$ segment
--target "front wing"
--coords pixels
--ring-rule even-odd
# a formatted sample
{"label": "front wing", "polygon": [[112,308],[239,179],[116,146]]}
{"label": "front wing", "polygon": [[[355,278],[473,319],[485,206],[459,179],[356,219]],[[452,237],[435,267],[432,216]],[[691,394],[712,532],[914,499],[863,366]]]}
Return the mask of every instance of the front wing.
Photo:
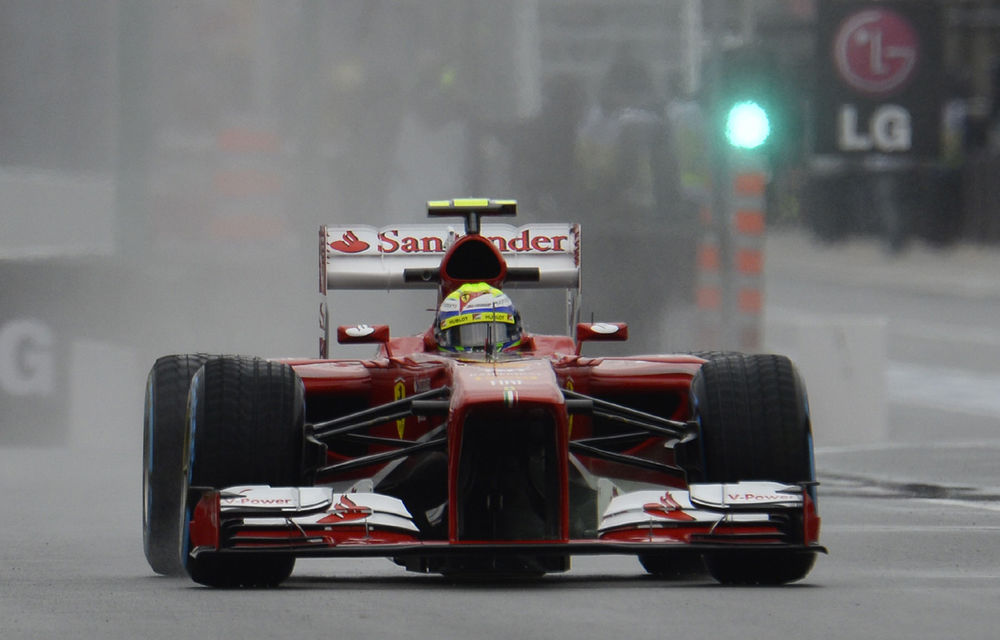
{"label": "front wing", "polygon": [[242,486],[205,492],[197,502],[190,525],[190,555],[209,553],[282,553],[300,556],[349,557],[426,557],[451,556],[643,554],[656,552],[740,550],[755,551],[793,550],[826,552],[818,543],[819,521],[809,487],[767,482],[742,482],[727,484],[692,484],[688,490],[674,489],[631,492],[613,498],[605,510],[595,539],[474,541],[422,540],[410,513],[399,499],[375,493],[339,493],[328,487],[294,487]]}

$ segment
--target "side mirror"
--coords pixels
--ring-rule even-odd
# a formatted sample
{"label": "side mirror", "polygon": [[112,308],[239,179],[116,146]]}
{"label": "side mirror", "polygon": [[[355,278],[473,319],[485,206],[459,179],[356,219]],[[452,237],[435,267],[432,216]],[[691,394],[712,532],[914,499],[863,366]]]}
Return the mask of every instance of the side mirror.
{"label": "side mirror", "polygon": [[590,341],[626,341],[628,338],[628,327],[627,323],[612,323],[601,322],[597,323],[577,323],[576,328],[577,355],[579,355],[583,343]]}
{"label": "side mirror", "polygon": [[389,325],[373,325],[359,324],[361,325],[338,326],[337,333],[337,341],[341,344],[385,344],[389,342],[390,336],[390,330]]}

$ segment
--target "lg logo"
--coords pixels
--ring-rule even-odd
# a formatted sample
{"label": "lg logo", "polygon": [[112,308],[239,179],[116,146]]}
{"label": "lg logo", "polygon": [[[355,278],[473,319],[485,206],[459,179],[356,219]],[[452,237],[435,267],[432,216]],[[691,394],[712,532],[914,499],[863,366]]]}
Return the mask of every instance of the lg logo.
{"label": "lg logo", "polygon": [[903,86],[913,77],[919,56],[919,42],[916,31],[906,17],[888,9],[875,8],[862,11],[849,17],[840,27],[835,37],[833,54],[836,67],[843,80],[854,89],[870,95],[885,97]]}
{"label": "lg logo", "polygon": [[909,151],[912,146],[912,134],[911,117],[909,111],[898,105],[887,104],[876,108],[865,128],[859,121],[857,109],[851,105],[842,105],[838,117],[838,147],[846,151],[867,151],[892,152]]}
{"label": "lg logo", "polygon": [[0,389],[13,396],[44,395],[51,394],[55,388],[55,366],[53,348],[55,341],[54,335],[47,325],[35,320],[22,319],[8,322],[0,327]]}

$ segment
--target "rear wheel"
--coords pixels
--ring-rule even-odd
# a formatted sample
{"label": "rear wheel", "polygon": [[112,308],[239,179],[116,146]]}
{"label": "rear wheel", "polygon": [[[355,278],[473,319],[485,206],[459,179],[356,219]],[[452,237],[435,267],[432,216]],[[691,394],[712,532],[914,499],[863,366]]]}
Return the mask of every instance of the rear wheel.
{"label": "rear wheel", "polygon": [[186,415],[187,399],[192,377],[210,357],[205,354],[166,355],[155,362],[148,375],[145,396],[143,448],[143,539],[144,553],[151,568],[157,573],[167,575],[184,575],[178,540],[182,506],[181,499],[184,476],[182,465],[185,436],[187,430]]}
{"label": "rear wheel", "polygon": [[[187,465],[190,486],[220,488],[238,485],[263,484],[274,486],[301,486],[304,409],[302,381],[290,366],[257,358],[223,357],[207,361],[194,378],[188,411],[191,419]],[[229,555],[206,553],[194,558],[185,553],[185,566],[192,579],[202,584],[218,587],[250,587],[275,586],[287,578],[294,568],[294,555],[244,554]],[[186,511],[185,534],[194,504],[189,502]]]}
{"label": "rear wheel", "polygon": [[[693,403],[701,431],[702,461],[702,479],[710,484],[758,480],[793,484],[815,481],[811,431],[806,390],[797,370],[787,357],[775,355],[734,355],[713,359],[704,364],[692,382]],[[783,550],[769,551],[710,552],[703,557],[709,573],[720,582],[731,584],[780,584],[800,580],[810,572],[815,560],[815,553]]]}

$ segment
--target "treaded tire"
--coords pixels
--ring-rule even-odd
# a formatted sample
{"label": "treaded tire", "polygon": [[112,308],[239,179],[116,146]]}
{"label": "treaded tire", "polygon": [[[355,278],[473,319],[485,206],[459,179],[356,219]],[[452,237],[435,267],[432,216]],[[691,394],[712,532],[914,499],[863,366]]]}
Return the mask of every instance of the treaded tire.
{"label": "treaded tire", "polygon": [[766,480],[788,483],[813,481],[812,441],[805,388],[795,367],[787,357],[776,355],[732,355],[711,360],[703,365],[692,382],[693,405],[700,426],[705,482],[714,483],[736,482],[743,480]]}
{"label": "treaded tire", "polygon": [[[674,552],[654,554],[639,554],[638,560],[646,572],[661,579],[681,581],[702,578],[708,575],[707,569],[700,554],[685,554]],[[735,351],[709,350],[696,350],[682,353],[711,361],[722,358],[743,355]],[[688,451],[699,443],[677,444],[675,450],[678,456],[678,461],[687,467],[691,466],[687,461]],[[693,469],[688,469],[691,478],[695,478],[698,474],[698,465]]]}
{"label": "treaded tire", "polygon": [[[257,358],[227,356],[207,361],[194,377],[189,401],[190,429],[186,464],[189,486],[219,488],[247,484],[264,484],[272,486],[300,486],[302,482],[304,391],[302,381],[290,366]],[[294,556],[263,554],[222,555],[209,553],[193,558],[185,553],[185,566],[189,575],[198,583],[216,587],[269,587],[278,585],[292,573],[295,561]],[[194,505],[188,503],[184,532]]]}
{"label": "treaded tire", "polygon": [[217,588],[272,588],[278,586],[292,574],[295,564],[295,557],[290,555],[262,554],[241,554],[237,556],[213,554],[188,560],[188,572],[192,580],[200,584]]}
{"label": "treaded tire", "polygon": [[723,585],[782,585],[803,579],[813,569],[817,553],[810,551],[765,551],[752,552],[712,552],[704,555],[704,561],[710,575]]}
{"label": "treaded tire", "polygon": [[[805,386],[792,362],[787,357],[776,355],[733,355],[713,359],[703,365],[692,382],[692,402],[700,428],[702,455],[702,481],[710,483],[724,483],[759,480],[793,484],[815,481],[811,430]],[[710,574],[723,584],[781,584],[801,579],[809,573],[815,561],[815,552],[766,551],[746,552],[708,552],[703,558]]]}
{"label": "treaded tire", "polygon": [[179,534],[182,507],[181,498],[184,481],[183,456],[187,428],[186,413],[188,394],[192,377],[211,356],[204,354],[165,355],[156,361],[148,374],[145,395],[143,442],[143,545],[146,558],[154,572],[165,575],[185,575],[180,553]]}
{"label": "treaded tire", "polygon": [[675,552],[662,554],[639,554],[638,559],[642,567],[650,574],[665,580],[688,580],[706,577],[707,571],[701,555],[702,554],[692,553],[687,554]]}
{"label": "treaded tire", "polygon": [[738,356],[742,356],[741,352],[718,350],[701,350],[688,352],[691,355],[707,360],[713,360],[727,357]]}

